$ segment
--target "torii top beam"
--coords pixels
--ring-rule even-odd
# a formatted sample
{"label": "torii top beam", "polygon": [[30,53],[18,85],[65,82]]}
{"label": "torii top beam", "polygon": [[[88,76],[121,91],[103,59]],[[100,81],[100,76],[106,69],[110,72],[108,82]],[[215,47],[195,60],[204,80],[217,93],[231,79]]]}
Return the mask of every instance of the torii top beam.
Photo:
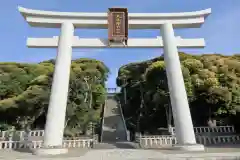
{"label": "torii top beam", "polygon": [[[40,27],[59,28],[63,22],[68,21],[72,22],[76,28],[97,28],[104,29],[108,28],[107,13],[91,13],[61,12],[49,11],[37,10],[27,9],[22,7],[18,7],[19,12],[20,12],[29,24],[31,26],[36,27]],[[206,17],[211,13],[211,9],[204,10],[192,12],[170,13],[129,13],[129,29],[160,29],[160,25],[164,24],[164,23],[168,22],[172,23],[174,28],[199,28],[203,24]]]}

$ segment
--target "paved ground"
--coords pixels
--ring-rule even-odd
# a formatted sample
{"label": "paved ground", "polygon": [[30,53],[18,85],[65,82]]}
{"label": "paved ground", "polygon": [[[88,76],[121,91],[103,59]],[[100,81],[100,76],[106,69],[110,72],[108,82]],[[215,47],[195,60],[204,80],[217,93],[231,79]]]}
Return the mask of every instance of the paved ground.
{"label": "paved ground", "polygon": [[205,152],[191,152],[174,151],[170,149],[123,149],[119,148],[111,149],[69,149],[69,153],[64,155],[50,156],[45,157],[35,156],[28,152],[21,151],[3,150],[0,151],[0,160],[34,160],[32,159],[39,160],[76,160],[132,160],[181,160],[186,159],[190,160],[192,159],[196,160],[205,159],[211,160],[216,159],[228,160],[229,159],[240,159],[240,146],[223,146],[221,147],[212,147],[206,148]]}

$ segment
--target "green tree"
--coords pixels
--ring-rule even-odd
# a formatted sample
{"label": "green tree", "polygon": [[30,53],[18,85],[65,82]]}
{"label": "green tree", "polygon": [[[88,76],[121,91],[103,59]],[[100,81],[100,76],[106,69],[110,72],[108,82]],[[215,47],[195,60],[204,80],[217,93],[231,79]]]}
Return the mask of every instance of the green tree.
{"label": "green tree", "polygon": [[[189,102],[193,120],[195,126],[204,126],[208,124],[208,122],[213,122],[218,119],[225,119],[227,124],[231,122],[226,121],[232,119],[231,117],[236,117],[240,107],[239,99],[240,73],[240,63],[238,55],[230,56],[223,56],[219,54],[205,55],[200,55],[196,56],[180,52],[179,54],[182,67],[182,71]],[[170,100],[167,82],[167,75],[165,69],[163,56],[157,58],[139,63],[133,63],[122,66],[119,70],[117,81],[119,87],[124,86],[125,90],[127,90],[127,102],[125,105],[121,100],[124,111],[124,115],[127,120],[128,127],[130,128],[132,124],[136,124],[136,113],[139,109],[141,105],[141,98],[138,87],[133,85],[132,81],[139,82],[144,78],[144,85],[143,89],[145,106],[144,111],[145,113],[143,123],[141,123],[141,127],[148,131],[156,130],[160,127],[165,127],[170,124],[171,121],[169,112],[171,108]],[[120,95],[121,99],[125,96],[122,91]]]}
{"label": "green tree", "polygon": [[[4,126],[14,126],[18,129],[35,128],[39,128],[43,129],[45,122],[51,86],[55,60],[50,60],[35,64],[9,63],[0,63],[0,122],[4,128]],[[66,120],[66,134],[71,135],[82,134],[86,133],[90,122],[99,122],[101,109],[105,101],[105,82],[107,79],[109,71],[107,67],[102,62],[92,59],[78,59],[72,61],[67,109]],[[84,80],[88,77],[88,83]]]}

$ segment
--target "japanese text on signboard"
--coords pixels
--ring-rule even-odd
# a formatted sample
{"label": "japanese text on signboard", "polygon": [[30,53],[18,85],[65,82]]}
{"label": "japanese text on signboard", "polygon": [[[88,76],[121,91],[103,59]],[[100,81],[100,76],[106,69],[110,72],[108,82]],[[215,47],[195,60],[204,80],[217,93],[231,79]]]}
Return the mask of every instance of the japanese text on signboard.
{"label": "japanese text on signboard", "polygon": [[112,13],[113,23],[113,31],[112,29],[113,36],[125,36],[125,20],[124,13],[122,12],[114,12]]}

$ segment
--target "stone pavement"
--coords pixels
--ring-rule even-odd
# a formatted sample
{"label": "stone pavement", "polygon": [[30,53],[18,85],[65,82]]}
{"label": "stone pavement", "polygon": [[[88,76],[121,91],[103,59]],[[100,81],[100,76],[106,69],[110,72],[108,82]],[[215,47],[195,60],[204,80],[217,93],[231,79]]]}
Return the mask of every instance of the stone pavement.
{"label": "stone pavement", "polygon": [[179,151],[168,149],[158,149],[152,150],[154,149],[120,149],[119,148],[113,149],[69,149],[69,153],[64,155],[51,156],[43,157],[33,155],[28,152],[23,152],[7,150],[0,150],[0,160],[34,160],[32,159],[39,160],[185,160],[183,159],[190,160],[228,160],[232,159],[236,160],[240,160],[240,148],[236,147],[228,147],[224,146],[219,148],[207,148],[205,152],[187,152]]}

